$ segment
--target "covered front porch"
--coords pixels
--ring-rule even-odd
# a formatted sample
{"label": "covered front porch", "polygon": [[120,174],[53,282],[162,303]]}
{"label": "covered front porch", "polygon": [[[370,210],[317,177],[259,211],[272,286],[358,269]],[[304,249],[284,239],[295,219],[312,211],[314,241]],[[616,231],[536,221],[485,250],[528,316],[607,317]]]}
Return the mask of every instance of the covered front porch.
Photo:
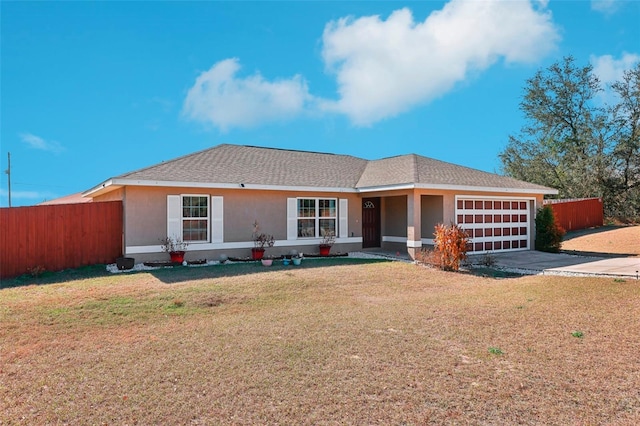
{"label": "covered front porch", "polygon": [[469,252],[480,253],[532,249],[534,231],[533,220],[535,216],[536,198],[531,196],[475,195],[460,195],[450,191],[434,191],[415,189],[388,193],[362,194],[362,227],[363,249],[373,249],[377,248],[394,253],[406,253],[413,259],[423,248],[434,245],[435,225],[455,223],[467,231],[470,239]]}

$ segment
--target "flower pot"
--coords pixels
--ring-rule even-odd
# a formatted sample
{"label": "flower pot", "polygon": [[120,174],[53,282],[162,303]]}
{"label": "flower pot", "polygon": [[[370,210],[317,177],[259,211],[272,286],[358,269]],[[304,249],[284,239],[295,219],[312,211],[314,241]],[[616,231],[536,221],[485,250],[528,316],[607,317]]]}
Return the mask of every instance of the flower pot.
{"label": "flower pot", "polygon": [[128,270],[133,268],[134,267],[135,259],[130,257],[120,257],[116,259],[116,263],[118,270]]}
{"label": "flower pot", "polygon": [[330,252],[331,248],[331,246],[329,245],[321,245],[319,246],[320,250],[320,255],[323,256],[328,256]]}
{"label": "flower pot", "polygon": [[174,252],[170,252],[169,255],[170,253],[171,262],[180,263],[182,263],[184,260],[185,251],[176,251]]}
{"label": "flower pot", "polygon": [[262,264],[265,266],[271,266],[273,261],[273,259],[261,259]]}
{"label": "flower pot", "polygon": [[263,258],[265,250],[264,248],[252,248],[251,251],[253,260],[260,260]]}
{"label": "flower pot", "polygon": [[288,266],[290,262],[290,259],[286,258],[283,259],[283,264],[284,266]]}
{"label": "flower pot", "polygon": [[301,264],[301,260],[303,259],[299,258],[293,258],[292,260],[294,265],[299,266]]}

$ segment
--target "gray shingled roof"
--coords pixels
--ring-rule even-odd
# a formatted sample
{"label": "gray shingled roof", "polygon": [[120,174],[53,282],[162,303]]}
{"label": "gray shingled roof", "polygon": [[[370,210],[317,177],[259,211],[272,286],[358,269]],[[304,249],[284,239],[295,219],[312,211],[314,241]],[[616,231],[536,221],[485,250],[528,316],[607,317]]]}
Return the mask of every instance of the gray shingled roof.
{"label": "gray shingled roof", "polygon": [[549,190],[549,188],[511,178],[429,158],[413,154],[370,161],[357,186],[359,188],[381,186],[393,184],[410,184],[410,183],[439,186],[444,185],[495,188],[532,189]]}
{"label": "gray shingled roof", "polygon": [[297,186],[354,188],[358,181],[366,165],[366,160],[350,156],[331,154],[223,144],[206,150],[185,156],[143,169],[118,176],[119,179],[151,180],[155,181],[251,184],[285,186]]}
{"label": "gray shingled roof", "polygon": [[224,144],[209,149],[118,176],[114,179],[130,180],[232,184],[240,183],[262,185],[331,188],[354,188],[361,189],[393,185],[410,184],[459,187],[460,186],[537,190],[548,192],[550,188],[413,154],[368,161],[354,156]]}

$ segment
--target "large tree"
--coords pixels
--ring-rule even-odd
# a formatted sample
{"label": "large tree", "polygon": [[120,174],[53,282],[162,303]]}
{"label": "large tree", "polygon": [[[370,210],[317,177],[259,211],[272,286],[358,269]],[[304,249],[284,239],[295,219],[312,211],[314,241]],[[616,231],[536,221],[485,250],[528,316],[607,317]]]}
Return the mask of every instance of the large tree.
{"label": "large tree", "polygon": [[508,145],[500,155],[505,174],[516,178],[557,188],[562,198],[603,197],[607,215],[632,217],[639,215],[640,165],[640,64],[625,73],[623,78],[611,86],[611,98],[616,98],[612,105],[605,104],[600,95],[604,90],[591,65],[578,67],[572,57],[567,57],[544,70],[540,70],[528,80],[520,107],[527,121],[518,136],[510,136]]}
{"label": "large tree", "polygon": [[608,203],[617,212],[627,212],[626,216],[633,215],[640,218],[640,63],[634,68],[625,72],[621,80],[612,85],[612,89],[617,95],[619,102],[610,108],[614,132],[612,137],[614,144],[613,160],[615,164],[605,186],[609,189]]}

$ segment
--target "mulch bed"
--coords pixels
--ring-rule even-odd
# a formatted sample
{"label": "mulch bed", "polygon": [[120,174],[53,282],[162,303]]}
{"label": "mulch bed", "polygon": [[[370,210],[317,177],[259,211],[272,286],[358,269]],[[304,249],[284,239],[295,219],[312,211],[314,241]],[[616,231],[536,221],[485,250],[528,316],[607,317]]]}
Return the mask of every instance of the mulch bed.
{"label": "mulch bed", "polygon": [[[143,262],[144,265],[150,267],[168,267],[183,266],[183,264],[179,262],[163,261],[150,261],[148,262]],[[348,253],[337,253],[324,256],[317,254],[305,254],[304,258],[327,258],[344,257],[348,256]],[[250,257],[229,257],[228,260],[232,262],[257,262]],[[187,266],[207,264],[207,259],[199,259],[197,260],[187,261]],[[269,257],[265,257],[265,259],[281,260],[285,258],[291,258],[291,255],[281,255],[283,256]]]}
{"label": "mulch bed", "polygon": [[[166,267],[183,266],[183,264],[179,262],[163,261],[150,261],[148,262],[143,262],[143,265],[150,267]],[[200,259],[196,260],[187,261],[187,265],[201,265],[207,263],[207,259]]]}

